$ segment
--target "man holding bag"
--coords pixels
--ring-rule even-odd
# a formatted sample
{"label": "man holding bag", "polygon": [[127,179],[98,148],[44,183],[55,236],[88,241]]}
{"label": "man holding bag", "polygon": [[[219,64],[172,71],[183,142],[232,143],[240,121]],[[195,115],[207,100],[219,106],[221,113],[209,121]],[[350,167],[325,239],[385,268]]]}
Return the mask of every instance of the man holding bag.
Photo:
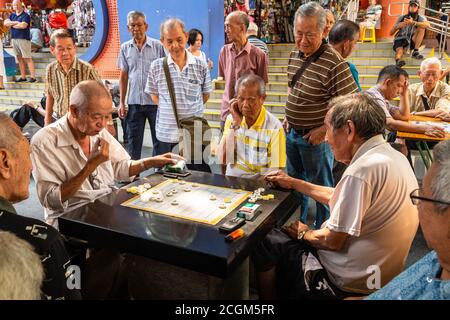
{"label": "man holding bag", "polygon": [[169,54],[167,58],[161,58],[154,61],[151,66],[145,92],[150,94],[154,103],[158,105],[158,110],[156,122],[156,134],[159,144],[155,151],[155,155],[165,154],[167,150],[173,150],[180,142],[180,128],[183,133],[183,156],[189,161],[188,168],[194,170],[210,172],[209,166],[203,158],[204,143],[203,136],[208,127],[207,123],[202,117],[204,106],[208,99],[212,90],[212,86],[208,66],[202,61],[193,56],[186,48],[188,37],[184,23],[178,19],[168,19],[161,24],[161,41]]}

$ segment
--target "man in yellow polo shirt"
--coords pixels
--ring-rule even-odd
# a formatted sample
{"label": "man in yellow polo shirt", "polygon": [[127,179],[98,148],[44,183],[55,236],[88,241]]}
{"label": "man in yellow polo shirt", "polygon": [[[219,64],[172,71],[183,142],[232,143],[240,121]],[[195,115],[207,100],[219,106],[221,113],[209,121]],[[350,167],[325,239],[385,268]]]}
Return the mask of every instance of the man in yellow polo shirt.
{"label": "man in yellow polo shirt", "polygon": [[236,84],[237,98],[230,100],[230,113],[227,118],[225,123],[223,136],[218,148],[218,159],[220,164],[226,166],[226,175],[248,178],[257,178],[271,171],[284,168],[286,164],[285,134],[280,121],[263,106],[266,97],[264,80],[260,77],[252,74],[248,74],[241,77]]}

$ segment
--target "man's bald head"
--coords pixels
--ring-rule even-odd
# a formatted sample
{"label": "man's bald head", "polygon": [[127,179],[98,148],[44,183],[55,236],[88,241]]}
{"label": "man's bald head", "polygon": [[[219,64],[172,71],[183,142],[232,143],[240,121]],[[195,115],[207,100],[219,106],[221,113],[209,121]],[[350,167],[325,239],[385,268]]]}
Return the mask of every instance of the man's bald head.
{"label": "man's bald head", "polygon": [[70,106],[75,106],[78,110],[82,111],[86,111],[90,105],[94,104],[103,99],[112,99],[109,91],[102,82],[97,81],[93,80],[87,80],[81,82],[75,86],[72,90],[70,97]]}
{"label": "man's bald head", "polygon": [[5,149],[9,151],[16,156],[18,146],[21,139],[25,139],[22,134],[20,128],[16,124],[6,113],[0,112],[0,149]]}

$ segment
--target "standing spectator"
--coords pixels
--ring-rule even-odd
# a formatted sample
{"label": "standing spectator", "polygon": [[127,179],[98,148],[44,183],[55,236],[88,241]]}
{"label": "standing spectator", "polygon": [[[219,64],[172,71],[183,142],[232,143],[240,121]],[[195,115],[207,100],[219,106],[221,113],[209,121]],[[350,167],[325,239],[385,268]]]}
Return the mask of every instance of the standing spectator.
{"label": "standing spectator", "polygon": [[269,50],[266,43],[259,39],[258,36],[258,27],[254,22],[250,22],[249,25],[247,32],[247,38],[250,43],[256,47],[262,50],[267,54],[265,55],[269,55]]}
{"label": "standing spectator", "polygon": [[[294,17],[294,30],[297,49],[291,52],[288,67],[289,88],[284,125],[287,135],[287,171],[290,176],[317,184],[332,187],[333,183],[332,169],[333,165],[333,155],[329,145],[324,140],[326,130],[324,123],[325,116],[328,110],[329,101],[334,97],[354,92],[358,89],[347,62],[328,45],[322,42],[324,30],[326,29],[326,12],[317,2],[309,2],[299,7]],[[319,228],[329,215],[329,210],[327,206],[317,203],[315,227]],[[306,222],[308,210],[308,197],[297,193],[301,203],[301,210],[300,221]],[[307,65],[303,72],[299,73],[306,62]]]}
{"label": "standing spectator", "polygon": [[36,82],[35,73],[35,69],[31,54],[30,27],[30,17],[24,10],[21,0],[13,0],[13,9],[15,10],[5,22],[5,26],[10,27],[11,31],[12,44],[19,64],[20,73],[21,77],[15,81],[18,82],[23,82],[27,81],[26,78],[25,62],[27,63],[30,73],[30,77],[29,82]]}
{"label": "standing spectator", "polygon": [[334,25],[335,24],[335,20],[333,12],[329,9],[325,9],[326,15],[326,26],[324,30],[324,34],[323,35],[324,39],[328,40],[328,36],[330,31]]}
{"label": "standing spectator", "polygon": [[[156,126],[156,134],[159,141],[158,147],[155,154],[158,155],[167,153],[172,151],[179,142],[179,131],[173,108],[173,103],[169,91],[168,81],[165,75],[164,68],[164,61],[167,62],[173,87],[176,103],[177,114],[179,119],[184,119],[193,116],[202,116],[204,108],[204,104],[209,98],[212,88],[209,69],[205,63],[200,60],[195,58],[186,48],[188,34],[185,30],[185,25],[180,19],[168,19],[161,24],[160,32],[161,34],[161,41],[169,54],[168,58],[162,58],[154,61],[151,66],[147,84],[145,91],[151,95],[154,102],[159,105]],[[201,155],[201,164],[199,159],[194,159],[195,164],[188,164],[189,169],[210,172],[209,167]],[[191,137],[191,139],[195,139],[199,137]]]}
{"label": "standing spectator", "polygon": [[69,106],[69,99],[72,89],[80,82],[84,80],[94,80],[101,81],[96,69],[88,63],[78,59],[76,56],[76,46],[71,34],[65,29],[58,29],[50,36],[50,49],[56,60],[48,65],[46,71],[45,92],[47,97],[46,104],[46,108],[45,125],[49,125],[53,120],[53,113],[55,112],[58,118],[62,117],[68,112]]}
{"label": "standing spectator", "polygon": [[199,58],[207,64],[210,70],[213,68],[213,61],[209,58],[207,59],[206,55],[201,49],[203,42],[204,39],[203,34],[200,30],[194,28],[189,31],[188,44],[189,44],[188,51],[194,55],[194,56]]}
{"label": "standing spectator", "polygon": [[425,35],[425,31],[430,25],[430,24],[425,17],[419,14],[420,0],[410,0],[407,14],[399,17],[397,21],[391,30],[389,35],[395,35],[393,49],[395,52],[395,59],[397,66],[401,67],[405,65],[405,61],[402,59],[405,49],[408,48],[412,49],[412,57],[419,59],[423,59],[423,55],[418,52]]}
{"label": "standing spectator", "polygon": [[[129,152],[133,160],[137,160],[141,158],[141,154],[144,136],[146,118],[150,126],[154,156],[159,144],[155,131],[158,106],[153,103],[150,94],[144,92],[146,83],[152,62],[157,59],[165,56],[164,49],[160,42],[147,36],[148,25],[146,21],[146,17],[144,13],[136,11],[130,11],[127,16],[128,29],[133,38],[121,45],[120,53],[118,61],[118,66],[120,69],[120,79],[119,83],[120,91],[119,116],[122,118],[127,117],[126,121],[128,128]],[[125,100],[128,94],[128,101]]]}
{"label": "standing spectator", "polygon": [[225,82],[225,89],[223,95],[221,109],[221,128],[223,128],[227,115],[229,114],[230,100],[234,98],[236,94],[235,89],[235,84],[240,77],[249,73],[259,75],[267,84],[268,80],[267,69],[268,71],[268,59],[266,54],[260,49],[252,45],[247,39],[246,34],[249,24],[248,16],[243,12],[237,11],[229,14],[226,19],[225,24],[225,29],[228,39],[231,43],[224,46],[221,50],[219,58],[219,68],[218,73],[220,77],[224,78]]}

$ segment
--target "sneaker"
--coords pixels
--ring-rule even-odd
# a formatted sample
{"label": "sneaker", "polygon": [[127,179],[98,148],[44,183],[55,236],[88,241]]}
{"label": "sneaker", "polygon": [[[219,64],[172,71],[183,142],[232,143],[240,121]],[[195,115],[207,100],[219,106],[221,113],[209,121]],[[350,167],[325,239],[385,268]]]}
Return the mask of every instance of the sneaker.
{"label": "sneaker", "polygon": [[27,81],[31,83],[37,82],[37,79],[35,78],[31,78]]}
{"label": "sneaker", "polygon": [[424,58],[423,55],[420,54],[418,50],[414,50],[412,54],[412,57],[417,59],[421,59],[420,60]]}
{"label": "sneaker", "polygon": [[404,60],[399,60],[401,59],[397,60],[396,61],[396,65],[401,68],[406,64]]}
{"label": "sneaker", "polygon": [[24,78],[19,78],[15,80],[16,83],[20,82],[24,82],[28,81]]}

